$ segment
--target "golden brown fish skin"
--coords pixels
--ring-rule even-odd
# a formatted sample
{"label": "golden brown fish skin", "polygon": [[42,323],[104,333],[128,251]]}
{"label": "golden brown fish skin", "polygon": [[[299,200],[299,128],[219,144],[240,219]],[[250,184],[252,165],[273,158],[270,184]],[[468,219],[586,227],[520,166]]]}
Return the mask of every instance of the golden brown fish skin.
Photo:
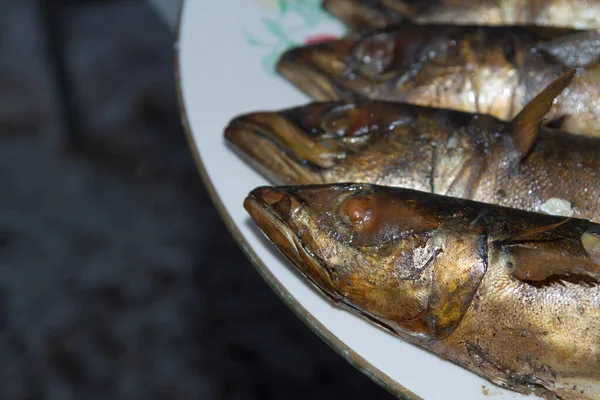
{"label": "golden brown fish skin", "polygon": [[489,116],[396,103],[364,100],[357,102],[324,102],[273,112],[263,112],[241,116],[233,120],[225,131],[226,140],[246,157],[261,165],[261,171],[275,184],[307,184],[349,182],[361,182],[409,188],[444,195],[448,195],[539,212],[547,201],[554,198],[565,200],[572,205],[573,216],[600,222],[600,140],[542,128],[531,152],[522,161],[517,145],[511,137],[509,124]]}
{"label": "golden brown fish skin", "polygon": [[594,95],[600,91],[600,35],[593,32],[580,32],[557,29],[535,29],[526,27],[422,26],[402,24],[379,29],[354,33],[338,40],[295,48],[283,54],[278,64],[278,70],[287,79],[317,101],[369,99],[406,102],[412,104],[488,114],[504,120],[512,118],[547,85],[567,70],[577,68],[578,74],[571,86],[558,98],[548,115],[548,121],[558,121],[557,127],[575,133],[600,137],[600,96]]}
{"label": "golden brown fish skin", "polygon": [[594,0],[483,0],[466,1],[444,0],[325,0],[322,5],[338,18],[350,26],[362,28],[366,26],[379,27],[386,22],[392,23],[404,18],[420,24],[448,24],[467,25],[471,24],[484,25],[530,25],[584,29],[600,29],[600,1]]}
{"label": "golden brown fish skin", "polygon": [[600,298],[598,287],[600,272],[600,227],[587,221],[554,217],[404,189],[364,184],[336,184],[332,185],[258,188],[251,192],[244,204],[254,221],[301,273],[333,302],[409,341],[432,351],[500,385],[523,393],[554,394],[565,400],[600,398]]}

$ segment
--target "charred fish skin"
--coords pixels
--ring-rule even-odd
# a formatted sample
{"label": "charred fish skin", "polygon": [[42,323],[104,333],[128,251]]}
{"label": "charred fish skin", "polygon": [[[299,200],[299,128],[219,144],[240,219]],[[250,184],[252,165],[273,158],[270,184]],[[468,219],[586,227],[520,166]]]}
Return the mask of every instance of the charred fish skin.
{"label": "charred fish skin", "polygon": [[525,108],[521,116],[507,123],[490,116],[398,103],[365,100],[356,102],[321,102],[279,111],[248,114],[235,118],[225,130],[225,138],[237,151],[260,166],[260,171],[274,184],[282,185],[348,182],[360,182],[408,188],[443,195],[447,195],[533,211],[540,211],[600,221],[600,143],[597,139],[539,127],[545,111],[561,88],[549,86],[550,95],[543,99],[545,91]]}
{"label": "charred fish skin", "polygon": [[492,27],[429,25],[421,26],[408,23],[383,28],[352,33],[342,39],[294,48],[283,54],[278,63],[277,69],[282,76],[317,101],[369,99],[406,102],[418,105],[445,108],[468,112],[488,114],[504,120],[510,120],[547,85],[567,70],[577,68],[579,73],[570,87],[556,101],[548,115],[548,121],[554,121],[556,126],[573,133],[596,136],[600,134],[600,33],[558,29],[545,29],[526,27]]}
{"label": "charred fish skin", "polygon": [[[501,25],[529,25],[583,29],[600,29],[600,1],[578,0],[478,0],[465,2],[450,0],[325,0],[322,5],[342,21],[353,27],[379,27],[386,22],[393,23],[405,18],[420,24],[446,24],[469,25],[473,24],[494,26]],[[371,23],[363,16],[371,16]]]}
{"label": "charred fish skin", "polygon": [[432,351],[502,386],[524,393],[553,394],[563,399],[597,399],[600,395],[600,314],[598,284],[600,273],[600,227],[588,221],[555,217],[405,189],[355,183],[351,184],[256,188],[243,203],[254,221],[305,278],[334,303],[407,340]]}

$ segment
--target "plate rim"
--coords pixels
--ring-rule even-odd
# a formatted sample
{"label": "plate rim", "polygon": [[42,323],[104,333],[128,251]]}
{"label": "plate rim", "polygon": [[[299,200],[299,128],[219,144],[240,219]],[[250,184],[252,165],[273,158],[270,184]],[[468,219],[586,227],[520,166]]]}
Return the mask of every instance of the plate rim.
{"label": "plate rim", "polygon": [[420,397],[385,374],[354,351],[330,331],[307,310],[300,303],[279,281],[254,251],[243,236],[218,195],[206,170],[196,145],[189,122],[186,105],[183,98],[183,89],[181,84],[180,65],[180,48],[181,28],[186,0],[180,0],[174,32],[174,69],[176,92],[180,117],[186,140],[197,170],[213,204],[233,239],[260,275],[275,293],[298,318],[303,322],[324,342],[349,363],[377,384],[385,389],[398,398],[409,400],[425,400]]}

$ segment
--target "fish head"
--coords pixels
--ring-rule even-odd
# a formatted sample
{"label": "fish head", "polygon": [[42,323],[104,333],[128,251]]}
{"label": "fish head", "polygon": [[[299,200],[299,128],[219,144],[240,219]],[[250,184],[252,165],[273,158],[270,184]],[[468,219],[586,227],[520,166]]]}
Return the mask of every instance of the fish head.
{"label": "fish head", "polygon": [[314,103],[281,111],[252,113],[235,118],[225,130],[225,138],[241,155],[275,184],[315,184],[336,181],[373,182],[390,176],[406,186],[416,187],[414,182],[426,180],[431,167],[431,137],[441,133],[430,123],[423,132],[413,126],[419,113],[414,106],[396,103],[360,101],[356,102],[336,102]]}
{"label": "fish head", "polygon": [[286,187],[260,187],[251,192],[245,201],[245,208],[264,233],[294,265],[296,269],[329,298],[392,331],[398,333],[408,330],[414,334],[424,334],[430,331],[423,319],[428,310],[428,300],[431,294],[433,274],[430,263],[441,250],[435,242],[435,232],[440,225],[440,218],[426,206],[421,207],[418,192],[400,189],[393,189],[367,184],[338,184]]}
{"label": "fish head", "polygon": [[432,27],[420,27],[410,24],[386,28],[352,33],[343,38],[295,48],[284,53],[277,64],[277,69],[280,74],[316,100],[360,99],[366,97],[374,97],[384,87],[390,92],[388,86],[392,85],[392,90],[401,78],[410,79],[411,67],[423,57],[423,51],[428,48],[432,37],[440,35]]}

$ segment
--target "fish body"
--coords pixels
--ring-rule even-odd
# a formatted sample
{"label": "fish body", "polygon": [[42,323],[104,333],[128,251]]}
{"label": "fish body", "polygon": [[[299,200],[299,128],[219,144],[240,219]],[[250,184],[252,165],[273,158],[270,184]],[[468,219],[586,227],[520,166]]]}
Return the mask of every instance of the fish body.
{"label": "fish body", "polygon": [[421,346],[502,386],[524,393],[534,392],[549,397],[556,395],[564,400],[600,398],[600,300],[598,288],[600,270],[600,226],[583,220],[561,218],[405,189],[357,183],[326,185],[258,188],[249,195],[244,204],[254,221],[308,281],[316,286],[329,300],[404,339]]}
{"label": "fish body", "polygon": [[537,137],[530,150],[521,151],[519,143],[526,142],[527,130],[514,121],[507,123],[490,116],[397,103],[364,100],[356,102],[321,102],[275,112],[261,112],[241,116],[233,120],[225,131],[226,140],[247,160],[275,184],[309,184],[351,182],[361,182],[409,188],[436,194],[453,196],[527,210],[584,218],[600,222],[600,140],[536,126],[535,117],[526,117]]}
{"label": "fish body", "polygon": [[421,24],[447,24],[468,25],[472,24],[493,26],[502,25],[530,25],[584,29],[600,29],[600,1],[594,0],[482,0],[468,1],[446,0],[326,0],[322,3],[326,9],[349,26],[354,28],[379,27],[406,20]]}
{"label": "fish body", "polygon": [[283,54],[278,64],[278,71],[291,82],[316,100],[354,100],[364,98],[411,103],[418,105],[445,108],[468,112],[489,114],[503,120],[509,120],[518,114],[524,106],[560,75],[573,68],[577,69],[577,75],[571,84],[556,100],[547,116],[548,121],[566,131],[600,137],[600,34],[588,31],[582,32],[560,29],[547,29],[527,27],[493,27],[430,25],[423,26],[407,23],[388,27],[353,33],[341,39],[294,48]]}

